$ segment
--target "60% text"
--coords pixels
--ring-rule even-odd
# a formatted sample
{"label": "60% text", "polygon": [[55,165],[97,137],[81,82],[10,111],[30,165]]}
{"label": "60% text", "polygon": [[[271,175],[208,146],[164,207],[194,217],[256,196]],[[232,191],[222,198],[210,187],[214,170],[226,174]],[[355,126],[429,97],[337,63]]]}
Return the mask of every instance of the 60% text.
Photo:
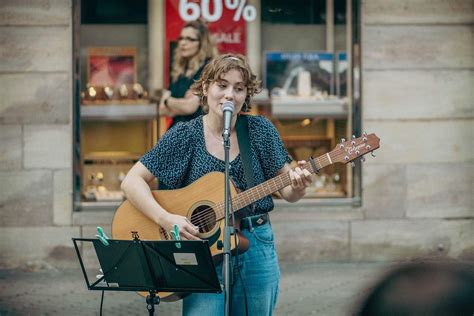
{"label": "60% text", "polygon": [[[197,19],[201,16],[206,20],[210,22],[218,21],[222,17],[223,9],[223,0],[212,0],[213,6],[213,12],[211,13],[210,0],[202,0],[200,4],[186,0],[180,0],[179,5],[179,14],[184,21],[193,21]],[[246,4],[246,0],[224,0],[225,9],[235,10],[233,18],[234,21],[238,21],[242,18],[248,22],[255,20],[257,14],[256,9],[254,6]]]}

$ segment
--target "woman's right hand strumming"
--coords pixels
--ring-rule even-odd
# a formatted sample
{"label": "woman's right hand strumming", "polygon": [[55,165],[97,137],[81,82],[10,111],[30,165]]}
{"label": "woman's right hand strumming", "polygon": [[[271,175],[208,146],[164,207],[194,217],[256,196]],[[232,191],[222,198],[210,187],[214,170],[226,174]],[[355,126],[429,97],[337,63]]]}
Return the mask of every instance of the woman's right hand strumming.
{"label": "woman's right hand strumming", "polygon": [[168,213],[161,218],[160,226],[168,232],[173,230],[174,225],[178,225],[179,229],[180,238],[183,240],[201,240],[197,235],[199,232],[198,227],[192,224],[189,219],[183,216],[169,213]]}
{"label": "woman's right hand strumming", "polygon": [[149,218],[168,232],[168,233],[173,230],[174,225],[178,225],[179,227],[180,238],[184,240],[201,240],[197,236],[199,232],[197,227],[192,224],[188,218],[167,212],[164,208],[159,205],[152,195],[151,190],[148,184],[154,179],[154,175],[139,161],[132,167],[123,181],[121,187],[127,198],[132,204]]}

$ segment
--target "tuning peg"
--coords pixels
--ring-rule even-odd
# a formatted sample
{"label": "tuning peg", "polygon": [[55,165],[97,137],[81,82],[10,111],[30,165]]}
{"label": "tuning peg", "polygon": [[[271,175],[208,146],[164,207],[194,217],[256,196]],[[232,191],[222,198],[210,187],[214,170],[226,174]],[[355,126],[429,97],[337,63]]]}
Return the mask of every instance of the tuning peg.
{"label": "tuning peg", "polygon": [[352,135],[352,139],[351,144],[354,145],[355,145],[355,140],[356,136],[354,135]]}
{"label": "tuning peg", "polygon": [[376,156],[372,150],[371,152],[371,156],[375,158]]}
{"label": "tuning peg", "polygon": [[364,132],[363,135],[363,141],[366,142],[368,141],[367,135],[368,136],[367,132]]}
{"label": "tuning peg", "polygon": [[359,149],[358,151],[357,149],[355,153],[357,154],[355,155],[357,155],[361,154],[360,153]]}
{"label": "tuning peg", "polygon": [[348,160],[347,161],[349,160],[349,156],[346,155],[344,158],[344,160]]}
{"label": "tuning peg", "polygon": [[341,142],[339,146],[340,146],[341,149],[344,148],[344,144],[342,144],[346,141],[345,138],[341,138]]}
{"label": "tuning peg", "polygon": [[371,146],[370,145],[366,145],[366,149],[369,150],[371,149]]}
{"label": "tuning peg", "polygon": [[360,158],[361,162],[365,162],[366,160],[364,156],[363,156]]}

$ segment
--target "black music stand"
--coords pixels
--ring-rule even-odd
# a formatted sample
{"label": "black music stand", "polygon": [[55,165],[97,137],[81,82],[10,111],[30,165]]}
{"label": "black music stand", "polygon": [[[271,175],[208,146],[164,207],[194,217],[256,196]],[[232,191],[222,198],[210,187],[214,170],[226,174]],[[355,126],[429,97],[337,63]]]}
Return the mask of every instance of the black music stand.
{"label": "black music stand", "polygon": [[[82,271],[89,290],[114,291],[145,291],[150,293],[146,299],[149,315],[154,315],[155,305],[160,303],[160,298],[155,294],[159,292],[198,293],[218,293],[222,292],[217,276],[214,264],[207,241],[152,241],[130,240],[108,240],[109,245],[104,245],[99,239],[72,238],[81,266]],[[76,241],[93,243],[103,274],[104,275],[91,285]]]}

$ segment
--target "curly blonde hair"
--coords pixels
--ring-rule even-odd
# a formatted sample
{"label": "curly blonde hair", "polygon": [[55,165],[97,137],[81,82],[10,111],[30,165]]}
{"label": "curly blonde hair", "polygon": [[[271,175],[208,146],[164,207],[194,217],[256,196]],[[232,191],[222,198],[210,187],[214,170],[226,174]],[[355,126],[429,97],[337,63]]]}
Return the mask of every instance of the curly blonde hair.
{"label": "curly blonde hair", "polygon": [[261,81],[257,80],[256,76],[252,71],[246,57],[239,54],[225,54],[214,58],[206,65],[200,77],[191,87],[194,94],[200,98],[203,111],[207,113],[209,109],[209,106],[207,102],[207,96],[204,95],[204,90],[210,86],[213,83],[221,79],[230,70],[234,69],[240,72],[243,82],[247,89],[247,95],[241,112],[249,112],[251,108],[251,98],[257,93],[261,92]]}
{"label": "curly blonde hair", "polygon": [[192,28],[197,31],[199,40],[199,50],[197,54],[190,59],[183,58],[179,49],[174,50],[172,71],[171,72],[171,77],[173,81],[176,81],[180,75],[184,75],[186,77],[192,77],[199,69],[205,60],[210,59],[218,55],[218,52],[214,41],[209,32],[206,24],[202,20],[197,20],[186,23],[182,28]]}

